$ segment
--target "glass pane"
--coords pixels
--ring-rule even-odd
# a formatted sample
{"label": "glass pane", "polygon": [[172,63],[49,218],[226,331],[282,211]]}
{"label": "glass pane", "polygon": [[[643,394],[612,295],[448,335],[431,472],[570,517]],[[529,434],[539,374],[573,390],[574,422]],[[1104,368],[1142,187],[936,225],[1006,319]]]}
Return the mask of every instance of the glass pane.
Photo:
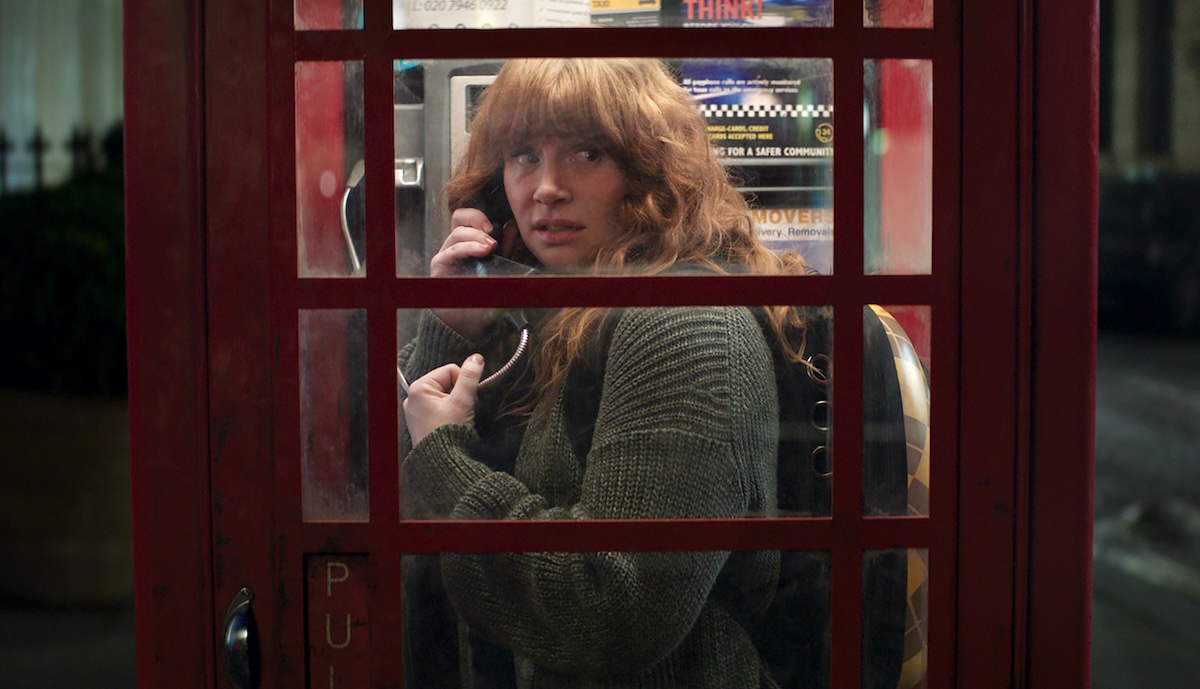
{"label": "glass pane", "polygon": [[831,512],[831,491],[833,475],[832,427],[833,359],[833,320],[832,307],[808,308],[806,315],[808,327],[805,333],[803,361],[777,368],[775,376],[779,403],[779,443],[777,477],[778,508],[780,516],[829,516]]}
{"label": "glass pane", "polygon": [[[401,496],[406,518],[515,519],[619,519],[830,515],[831,451],[832,310],[828,307],[776,307],[760,322],[752,310],[741,307],[682,307],[678,308],[576,309],[536,312],[399,312],[399,366],[409,393],[401,392],[406,417],[401,425]],[[483,353],[485,366],[472,417],[443,417],[435,404],[453,377],[420,376],[448,364],[461,364],[475,352]],[[582,350],[569,362],[549,358],[577,328],[586,333]],[[767,322],[798,316],[806,326],[788,327],[781,339]],[[468,338],[447,323],[466,330],[472,319],[485,319],[484,330]]]}
{"label": "glass pane", "polygon": [[928,649],[928,550],[913,548],[864,552],[862,627],[863,631],[862,684],[863,689],[891,688],[912,689],[925,687]]}
{"label": "glass pane", "polygon": [[864,148],[864,269],[868,274],[930,274],[932,259],[932,62],[928,60],[892,59],[865,61]]}
{"label": "glass pane", "polygon": [[295,67],[296,130],[296,169],[298,272],[299,277],[327,277],[360,276],[365,273],[363,230],[362,160],[363,156],[363,86],[361,61],[342,62],[300,62]]}
{"label": "glass pane", "polygon": [[697,102],[708,123],[709,140],[750,201],[755,231],[760,239],[775,252],[794,251],[802,255],[811,273],[832,274],[833,200],[833,102],[832,59],[785,60],[729,59],[682,61],[681,83]]}
{"label": "glass pane", "polygon": [[903,28],[933,28],[933,0],[864,0],[864,25],[868,27]]}
{"label": "glass pane", "polygon": [[[579,60],[449,61],[398,61],[395,68],[397,274],[509,274],[529,270],[490,258],[481,263],[461,257],[435,270],[435,259],[453,225],[468,227],[472,255],[509,257],[544,272],[662,272],[674,257],[696,269],[710,257],[738,272],[830,273],[832,269],[832,61],[827,59],[754,60]],[[786,266],[758,254],[718,248],[760,243],[776,252],[793,251]],[[720,241],[752,227],[758,240]],[[556,195],[552,207],[534,198],[539,190]],[[500,241],[489,250],[487,232]],[[660,103],[661,110],[641,107],[646,102]],[[628,102],[611,103],[614,91]],[[662,148],[664,137],[679,145]]]}
{"label": "glass pane", "polygon": [[832,0],[393,0],[393,28],[550,28],[596,26],[654,26],[687,27],[832,26]]}
{"label": "glass pane", "polygon": [[294,0],[294,22],[296,30],[317,30],[362,29],[362,14],[363,0]]}
{"label": "glass pane", "polygon": [[303,513],[305,521],[366,521],[368,517],[367,407],[366,384],[366,310],[303,310],[299,311],[301,469]]}
{"label": "glass pane", "polygon": [[930,310],[928,306],[869,306],[864,307],[864,396],[863,479],[864,513],[871,516],[928,515],[930,479],[929,382]]}
{"label": "glass pane", "polygon": [[781,687],[809,689],[829,687],[830,553],[762,551],[758,552],[452,554],[403,557],[405,686],[593,686],[649,684],[651,678],[663,686],[758,687],[764,669]]}

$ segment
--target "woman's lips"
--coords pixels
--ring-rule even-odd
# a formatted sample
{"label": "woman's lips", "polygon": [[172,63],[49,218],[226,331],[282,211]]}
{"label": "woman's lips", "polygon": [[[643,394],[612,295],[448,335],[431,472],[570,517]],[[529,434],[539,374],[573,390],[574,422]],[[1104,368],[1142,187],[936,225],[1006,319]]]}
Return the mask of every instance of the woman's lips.
{"label": "woman's lips", "polygon": [[547,222],[535,224],[535,233],[539,240],[549,246],[553,246],[568,243],[573,240],[574,234],[583,229],[581,226],[570,223],[556,223]]}

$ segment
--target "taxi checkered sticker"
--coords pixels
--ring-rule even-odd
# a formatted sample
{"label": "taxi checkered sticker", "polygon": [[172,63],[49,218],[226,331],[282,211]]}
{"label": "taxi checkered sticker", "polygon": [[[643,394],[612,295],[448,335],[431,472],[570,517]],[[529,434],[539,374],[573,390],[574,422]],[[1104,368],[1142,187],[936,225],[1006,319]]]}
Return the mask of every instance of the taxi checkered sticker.
{"label": "taxi checkered sticker", "polygon": [[813,118],[824,119],[831,118],[833,114],[833,105],[795,104],[701,104],[700,109],[706,118]]}

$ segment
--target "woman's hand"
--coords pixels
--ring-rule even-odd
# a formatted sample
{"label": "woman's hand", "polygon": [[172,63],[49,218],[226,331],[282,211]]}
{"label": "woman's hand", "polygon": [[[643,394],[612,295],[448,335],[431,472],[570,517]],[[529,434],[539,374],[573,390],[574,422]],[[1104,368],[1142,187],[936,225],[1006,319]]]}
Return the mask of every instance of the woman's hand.
{"label": "woman's hand", "polygon": [[414,446],[438,426],[449,424],[461,424],[473,426],[477,391],[484,365],[482,356],[474,353],[461,365],[449,364],[433,370],[410,384],[407,398],[402,402],[410,438]]}
{"label": "woman's hand", "polygon": [[[437,277],[464,275],[466,271],[466,263],[469,259],[485,257],[497,249],[498,242],[490,235],[494,227],[482,211],[472,208],[461,208],[454,211],[451,217],[451,230],[440,249],[432,258],[430,264],[430,276]],[[434,313],[447,325],[469,340],[476,340],[493,321],[491,311],[483,309],[434,309]]]}
{"label": "woman's hand", "polygon": [[472,208],[461,208],[454,211],[451,217],[451,230],[438,251],[430,261],[430,275],[436,277],[463,275],[465,271],[465,262],[470,258],[483,258],[496,249],[498,243],[490,234],[494,228],[482,211]]}

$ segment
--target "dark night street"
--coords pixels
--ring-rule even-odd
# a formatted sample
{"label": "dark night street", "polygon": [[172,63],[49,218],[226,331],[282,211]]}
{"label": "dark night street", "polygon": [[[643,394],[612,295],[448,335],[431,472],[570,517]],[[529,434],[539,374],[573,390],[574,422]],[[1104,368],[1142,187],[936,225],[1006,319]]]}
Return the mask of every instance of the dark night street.
{"label": "dark night street", "polygon": [[1193,689],[1200,677],[1200,546],[1200,340],[1117,332],[1100,332],[1098,351],[1096,433],[1096,504],[1092,669],[1092,689]]}

